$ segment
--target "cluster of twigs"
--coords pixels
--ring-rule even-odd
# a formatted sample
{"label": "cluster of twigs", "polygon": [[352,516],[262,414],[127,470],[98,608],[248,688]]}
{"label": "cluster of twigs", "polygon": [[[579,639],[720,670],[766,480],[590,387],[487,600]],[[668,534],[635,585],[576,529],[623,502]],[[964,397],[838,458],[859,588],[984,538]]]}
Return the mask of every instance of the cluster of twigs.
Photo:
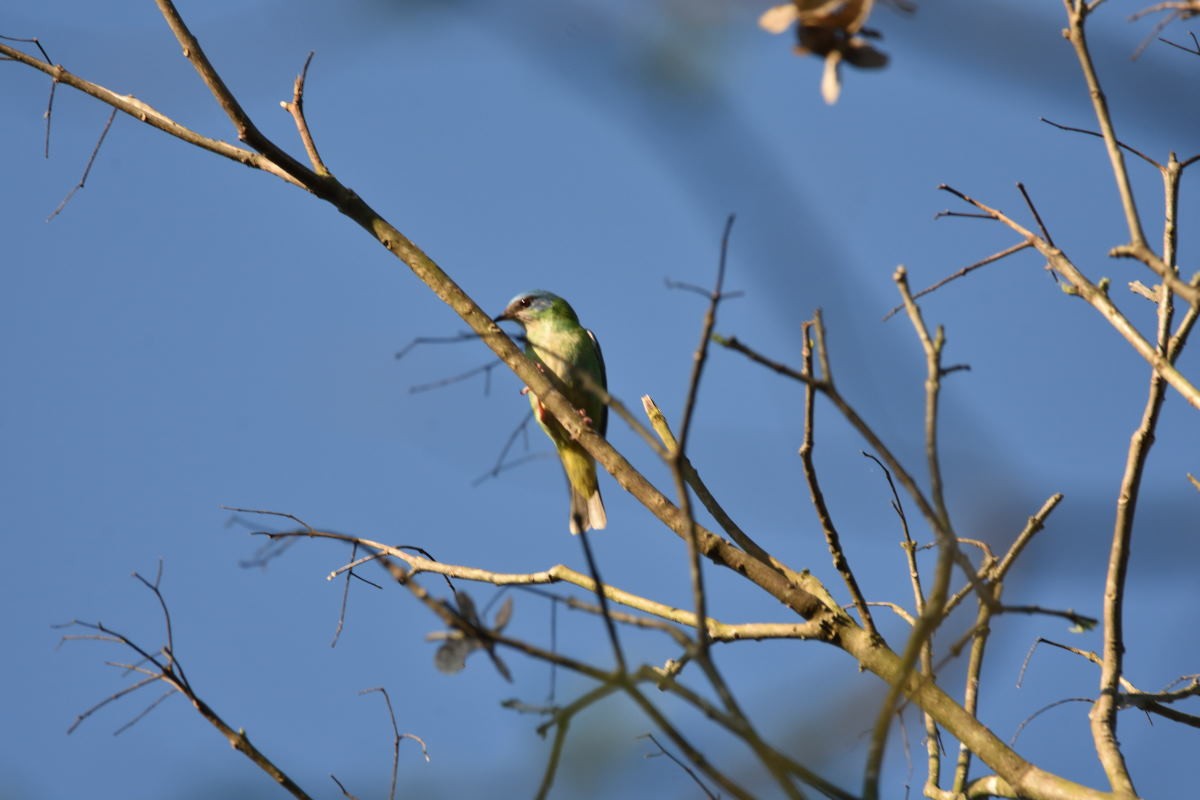
{"label": "cluster of twigs", "polygon": [[[1200,276],[1186,279],[1175,264],[1176,213],[1181,173],[1198,159],[1158,163],[1118,141],[1088,50],[1085,22],[1098,3],[1067,0],[1068,33],[1094,101],[1094,109],[1126,218],[1130,241],[1111,253],[1141,263],[1158,284],[1131,287],[1158,307],[1154,340],[1144,337],[1110,297],[1108,280],[1093,281],[1055,245],[1031,202],[1038,232],[959,190],[943,187],[984,216],[1011,228],[1019,242],[959,274],[1027,249],[1038,251],[1069,293],[1086,301],[1118,331],[1151,368],[1145,410],[1132,440],[1116,512],[1102,618],[1104,642],[1101,654],[1068,649],[1100,666],[1101,679],[1091,715],[1092,734],[1110,789],[1089,788],[1042,769],[1017,753],[977,717],[979,678],[994,618],[1005,613],[1048,613],[1087,627],[1096,621],[1070,611],[1004,603],[1004,580],[1063,497],[1055,493],[1032,515],[998,558],[987,544],[960,536],[946,504],[938,435],[941,381],[962,366],[943,364],[945,333],[927,324],[902,267],[893,278],[925,359],[924,464],[920,475],[905,465],[838,387],[826,342],[829,333],[819,312],[803,326],[801,366],[786,365],[736,338],[714,333],[724,288],[728,225],[723,239],[721,265],[708,301],[677,436],[650,397],[642,398],[657,453],[672,470],[676,501],[669,499],[594,431],[477,305],[422,251],[335,177],[322,161],[305,117],[303,98],[309,56],[284,108],[293,118],[308,163],[292,156],[260,131],[218,74],[170,0],[156,2],[188,59],[234,126],[240,146],[191,131],[135,97],[119,94],[2,42],[0,53],[197,147],[274,175],[331,203],[411,268],[534,393],[569,433],[687,546],[693,609],[675,608],[603,581],[586,534],[581,536],[587,572],[559,564],[540,571],[508,574],[435,560],[425,552],[307,526],[268,534],[277,542],[314,537],[351,544],[356,555],[329,576],[357,577],[359,568],[374,561],[441,622],[445,664],[459,667],[472,651],[484,651],[503,676],[512,677],[501,653],[516,653],[589,678],[594,686],[570,702],[543,710],[554,739],[537,796],[549,793],[572,720],[583,710],[619,692],[635,703],[694,773],[733,797],[750,798],[753,793],[701,750],[646,690],[652,687],[682,701],[747,746],[783,796],[800,798],[811,788],[830,798],[877,798],[887,739],[898,709],[912,703],[924,716],[927,766],[924,794],[937,800],[991,795],[1032,798],[1134,798],[1136,794],[1116,738],[1117,711],[1132,706],[1194,727],[1200,720],[1170,707],[1198,693],[1197,681],[1160,693],[1141,693],[1124,677],[1122,616],[1133,516],[1148,453],[1168,386],[1200,410],[1200,390],[1174,366],[1200,311]],[[686,454],[701,382],[712,344],[737,353],[805,387],[801,461],[813,507],[849,602],[845,605],[811,573],[784,564],[735,523],[709,490]],[[712,655],[716,646],[768,638],[811,640],[838,648],[890,687],[873,726],[862,786],[857,793],[837,786],[769,740],[745,711]],[[914,591],[911,607],[870,598],[858,581],[814,466],[817,402],[825,402],[856,430],[888,478]],[[529,587],[557,584],[579,592],[548,595],[554,602],[601,619],[612,650],[612,665],[595,664],[504,632],[513,607],[507,603],[489,624],[455,581]],[[167,642],[155,652],[100,624],[81,623],[90,637],[118,644],[138,654],[139,662],[122,666],[143,678],[105,703],[158,681],[185,696],[227,739],[296,797],[308,795],[203,702],[185,675],[174,650],[169,614],[158,583],[139,578],[161,602]],[[704,561],[741,575],[749,585],[780,602],[789,619],[769,622],[721,621],[709,606]],[[1167,218],[1160,252],[1146,240],[1126,170],[1124,153],[1131,153],[1162,171]],[[622,643],[621,629],[628,626],[657,631],[668,639],[676,654],[663,667],[642,663]],[[974,604],[974,624],[940,656],[934,638],[957,607]],[[872,617],[872,607],[890,608],[910,626],[902,647],[887,644]],[[966,675],[960,697],[950,695],[938,671],[966,650]],[[931,573],[917,567],[917,524],[931,535],[938,556]],[[943,735],[960,742],[951,777],[943,778]],[[698,523],[692,496],[716,519],[719,533]],[[425,573],[445,579],[449,593],[442,597],[419,579]],[[652,437],[618,399],[604,394],[611,408]],[[986,765],[984,774],[971,777],[974,758]],[[904,506],[915,507],[918,519],[910,519]],[[1176,323],[1176,303],[1187,306]]]}

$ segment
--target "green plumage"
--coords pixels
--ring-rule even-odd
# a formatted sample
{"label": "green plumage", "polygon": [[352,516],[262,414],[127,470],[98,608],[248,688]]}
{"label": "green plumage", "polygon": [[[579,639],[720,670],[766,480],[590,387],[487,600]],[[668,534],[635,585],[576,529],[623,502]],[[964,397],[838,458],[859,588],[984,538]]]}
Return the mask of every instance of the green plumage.
{"label": "green plumage", "polygon": [[[595,336],[581,325],[574,311],[565,300],[548,292],[536,291],[516,296],[496,321],[513,320],[524,328],[527,354],[546,374],[556,377],[565,396],[602,436],[606,433],[608,408],[603,399],[594,389],[606,390],[606,375],[602,354]],[[543,406],[533,393],[529,392],[530,403],[535,417],[556,448],[569,484],[570,504],[569,530],[573,533],[606,527],[606,514],[599,490],[594,460]]]}

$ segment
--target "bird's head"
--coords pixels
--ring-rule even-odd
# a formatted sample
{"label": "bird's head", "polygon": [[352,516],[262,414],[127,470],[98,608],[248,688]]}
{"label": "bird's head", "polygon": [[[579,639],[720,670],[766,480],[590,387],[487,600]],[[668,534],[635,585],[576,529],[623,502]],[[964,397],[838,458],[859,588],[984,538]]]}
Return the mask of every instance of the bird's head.
{"label": "bird's head", "polygon": [[547,291],[536,290],[519,294],[511,300],[503,312],[494,318],[494,322],[513,321],[525,328],[541,323],[558,322],[571,322],[579,324],[575,313],[568,303],[560,297]]}

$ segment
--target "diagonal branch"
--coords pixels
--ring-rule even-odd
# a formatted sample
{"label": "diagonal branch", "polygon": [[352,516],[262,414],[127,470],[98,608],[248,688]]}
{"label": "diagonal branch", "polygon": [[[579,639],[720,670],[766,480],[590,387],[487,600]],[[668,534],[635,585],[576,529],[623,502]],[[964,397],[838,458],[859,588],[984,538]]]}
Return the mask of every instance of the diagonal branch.
{"label": "diagonal branch", "polygon": [[489,348],[534,392],[570,435],[670,530],[686,542],[694,533],[700,555],[744,575],[784,605],[806,619],[837,612],[815,594],[789,581],[786,577],[690,519],[581,418],[572,405],[495,324],[488,315],[423,250],[381,216],[367,202],[332,175],[317,175],[264,137],[248,120],[237,101],[229,102],[230,93],[187,30],[170,0],[156,0],[188,56],[246,141],[259,153],[196,134],[137,100],[85,81],[2,43],[0,52],[85,92],[180,139],[270,173],[304,189],[331,204],[374,237],[387,250],[406,264],[430,290],[464,320]]}
{"label": "diagonal branch", "polygon": [[218,139],[210,138],[182,125],[151,106],[130,95],[120,95],[107,88],[91,82],[68,71],[60,65],[54,65],[31,56],[13,47],[0,43],[0,54],[51,76],[56,82],[64,84],[91,96],[139,121],[143,122],[187,143],[250,167],[262,170],[302,188],[302,184],[265,156]]}
{"label": "diagonal branch", "polygon": [[1068,293],[1079,296],[1095,308],[1124,339],[1193,407],[1200,409],[1200,389],[1179,372],[1174,363],[1146,340],[1132,323],[1125,317],[1108,296],[1106,281],[1096,285],[1083,275],[1062,250],[1051,246],[1043,239],[1003,213],[943,183],[939,188],[952,194],[1005,225],[1031,244],[1048,262],[1053,270],[1066,280]]}

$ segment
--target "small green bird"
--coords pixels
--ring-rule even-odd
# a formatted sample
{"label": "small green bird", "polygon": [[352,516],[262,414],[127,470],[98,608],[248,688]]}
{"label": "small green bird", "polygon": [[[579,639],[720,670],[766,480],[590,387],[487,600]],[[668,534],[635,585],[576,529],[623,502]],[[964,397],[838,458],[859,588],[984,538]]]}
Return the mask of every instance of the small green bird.
{"label": "small green bird", "polygon": [[[565,300],[547,291],[532,291],[517,295],[494,321],[514,321],[523,327],[526,341],[526,355],[543,370],[553,374],[561,384],[564,395],[602,437],[606,433],[608,408],[602,397],[589,390],[589,383],[606,391],[606,371],[599,344],[594,334],[582,327],[575,312]],[[537,397],[526,388],[535,418],[555,445],[569,484],[570,498],[569,530],[573,535],[591,529],[605,529],[607,520],[598,485],[594,459],[570,435],[552,414],[547,412]]]}

